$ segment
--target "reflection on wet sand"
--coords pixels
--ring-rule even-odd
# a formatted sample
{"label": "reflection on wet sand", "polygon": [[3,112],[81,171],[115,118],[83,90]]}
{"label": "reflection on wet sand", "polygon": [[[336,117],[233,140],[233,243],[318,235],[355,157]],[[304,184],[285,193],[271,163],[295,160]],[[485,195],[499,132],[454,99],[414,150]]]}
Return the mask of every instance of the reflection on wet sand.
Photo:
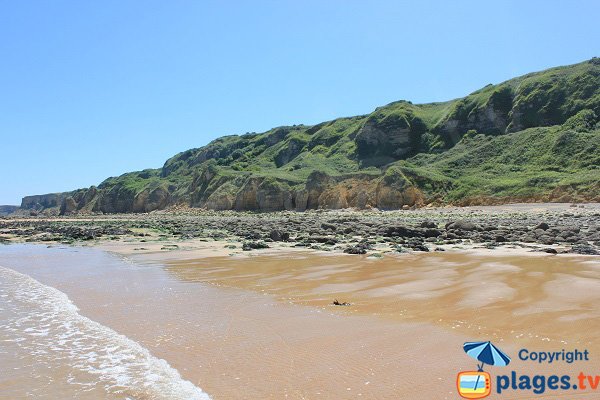
{"label": "reflection on wet sand", "polygon": [[208,282],[273,294],[281,299],[299,304],[335,308],[330,305],[334,298],[352,303],[351,307],[336,308],[337,312],[357,314],[379,315],[385,318],[430,322],[455,329],[467,328],[470,332],[475,328],[483,335],[499,339],[522,338],[567,344],[589,344],[589,329],[600,329],[600,259],[588,257],[572,257],[545,255],[495,255],[491,252],[446,252],[414,255],[387,256],[380,258],[338,255],[316,256],[301,255],[286,256],[218,257],[207,259],[175,261],[168,263],[168,271],[184,281]]}

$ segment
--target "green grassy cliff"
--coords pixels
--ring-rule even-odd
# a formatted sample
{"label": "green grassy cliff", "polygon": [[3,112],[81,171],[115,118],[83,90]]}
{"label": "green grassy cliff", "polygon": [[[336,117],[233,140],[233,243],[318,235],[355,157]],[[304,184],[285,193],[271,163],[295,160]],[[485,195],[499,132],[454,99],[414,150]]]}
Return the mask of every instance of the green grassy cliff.
{"label": "green grassy cliff", "polygon": [[221,210],[227,209],[268,211],[288,209],[366,207],[388,209],[427,204],[489,204],[515,201],[600,201],[600,59],[594,58],[585,62],[529,74],[495,85],[489,85],[463,98],[441,103],[422,104],[400,101],[378,108],[370,114],[324,122],[313,126],[298,125],[274,128],[266,132],[222,137],[202,147],[185,151],[167,160],[162,168],[130,173],[107,179],[98,186],[66,193],[25,197],[21,206],[26,209],[51,209],[61,213],[86,212],[146,212],[179,204]]}

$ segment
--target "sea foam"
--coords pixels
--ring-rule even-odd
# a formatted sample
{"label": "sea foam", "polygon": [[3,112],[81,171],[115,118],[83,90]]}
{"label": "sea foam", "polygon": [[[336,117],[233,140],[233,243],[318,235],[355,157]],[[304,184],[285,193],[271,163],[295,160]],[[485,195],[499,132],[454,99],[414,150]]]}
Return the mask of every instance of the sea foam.
{"label": "sea foam", "polygon": [[71,371],[66,379],[71,385],[77,385],[84,391],[101,387],[109,394],[135,399],[205,400],[210,398],[205,392],[180,376],[179,372],[162,359],[153,356],[146,348],[129,338],[80,314],[78,309],[63,292],[41,283],[29,276],[5,267],[0,267],[0,294],[2,307],[10,310],[9,317],[0,321],[0,330],[4,331],[4,340],[18,347],[38,363],[45,364],[51,369],[54,365],[66,366]]}

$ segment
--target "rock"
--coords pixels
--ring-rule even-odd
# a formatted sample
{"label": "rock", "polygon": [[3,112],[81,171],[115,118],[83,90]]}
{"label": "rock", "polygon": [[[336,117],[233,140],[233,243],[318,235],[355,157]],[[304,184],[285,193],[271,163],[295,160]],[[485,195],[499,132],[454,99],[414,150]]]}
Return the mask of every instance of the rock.
{"label": "rock", "polygon": [[347,198],[348,194],[345,188],[340,188],[339,185],[332,185],[324,190],[319,197],[319,208],[324,209],[342,209],[350,207],[349,206]]}
{"label": "rock", "polygon": [[477,225],[469,221],[463,220],[456,220],[458,221],[453,221],[446,224],[446,229],[448,230],[450,229],[468,231],[474,231],[478,229]]}
{"label": "rock", "polygon": [[271,240],[275,242],[286,241],[288,241],[290,236],[288,232],[281,231],[276,229],[271,231],[269,236]]}
{"label": "rock", "polygon": [[101,211],[105,213],[125,213],[132,212],[134,200],[136,193],[135,189],[132,189],[121,183],[100,191],[92,209],[92,211]]}
{"label": "rock", "polygon": [[570,249],[569,253],[573,253],[585,255],[600,255],[600,252],[589,245],[575,245]]}
{"label": "rock", "polygon": [[169,200],[169,193],[167,188],[163,187],[158,187],[152,190],[145,189],[138,193],[133,200],[132,208],[131,211],[136,212],[149,212],[160,209],[164,209],[167,205]]}
{"label": "rock", "polygon": [[538,242],[542,244],[549,245],[555,244],[556,240],[556,239],[551,237],[547,235],[543,235],[538,238]]}
{"label": "rock", "polygon": [[89,189],[85,190],[81,199],[78,203],[78,210],[85,209],[89,210],[93,207],[98,195],[98,190],[96,186],[91,186]]}
{"label": "rock", "polygon": [[354,206],[359,209],[364,209],[371,206],[369,202],[370,198],[369,193],[365,190],[358,190],[354,198]]}
{"label": "rock", "polygon": [[358,155],[361,159],[376,157],[384,162],[386,160],[406,158],[418,151],[418,142],[414,139],[422,136],[425,132],[427,128],[423,120],[407,109],[402,107],[397,109],[383,112],[378,110],[369,115],[367,119],[355,136],[355,141]]}
{"label": "rock", "polygon": [[333,183],[333,179],[326,173],[319,171],[314,171],[308,176],[302,196],[302,198],[306,197],[306,202],[300,205],[299,205],[297,200],[296,204],[297,210],[306,209],[319,209],[319,199],[322,193],[326,190],[327,186]]}
{"label": "rock", "polygon": [[0,205],[0,216],[6,216],[11,214],[19,210],[20,207],[18,206],[6,205]]}
{"label": "rock", "polygon": [[257,242],[247,242],[243,243],[242,250],[245,251],[249,251],[255,249],[262,249],[269,248],[269,247],[266,243],[259,241],[255,241]]}
{"label": "rock", "polygon": [[77,204],[73,198],[74,197],[68,196],[63,202],[61,206],[60,213],[60,215],[67,215],[71,214],[77,210]]}
{"label": "rock", "polygon": [[392,237],[415,237],[424,236],[424,232],[416,229],[406,227],[401,225],[395,226],[390,226],[386,228],[382,231],[383,236]]}
{"label": "rock", "polygon": [[460,236],[453,232],[448,232],[443,236],[447,239],[451,239],[452,240],[459,239],[460,237]]}
{"label": "rock", "polygon": [[337,230],[337,226],[333,224],[324,222],[324,223],[321,224],[321,228],[326,230],[330,230],[335,231]]}
{"label": "rock", "polygon": [[420,225],[421,228],[437,228],[437,224],[431,221],[423,221]]}
{"label": "rock", "polygon": [[287,183],[270,178],[249,178],[244,183],[240,190],[237,192],[235,200],[235,209],[240,211],[245,210],[255,210],[265,212],[292,209],[292,194]]}
{"label": "rock", "polygon": [[334,237],[330,236],[311,236],[310,238],[306,240],[307,242],[312,243],[320,243],[330,245],[335,245],[338,241],[338,239]]}
{"label": "rock", "polygon": [[225,210],[229,210],[233,208],[235,200],[234,194],[230,193],[224,185],[220,187],[212,193],[210,195],[204,204],[206,208],[219,211]]}
{"label": "rock", "polygon": [[353,246],[349,246],[343,250],[344,253],[349,254],[366,254],[367,252],[367,248],[364,244],[358,244]]}
{"label": "rock", "polygon": [[399,168],[394,167],[390,167],[380,181],[376,189],[376,204],[379,209],[395,209],[404,208],[405,204],[409,208],[413,205],[423,203],[423,195],[420,191],[404,174]]}
{"label": "rock", "polygon": [[21,208],[25,209],[34,210],[38,211],[46,208],[59,207],[67,196],[68,197],[71,193],[53,193],[51,194],[39,195],[27,196],[23,197],[21,204]]}
{"label": "rock", "polygon": [[398,253],[407,253],[408,251],[407,249],[399,245],[393,247],[393,250]]}
{"label": "rock", "polygon": [[421,242],[417,242],[413,243],[409,243],[408,246],[409,247],[413,250],[418,251],[429,252],[429,248],[423,243]]}
{"label": "rock", "polygon": [[540,237],[546,235],[547,235],[545,230],[541,229],[535,229],[533,232],[534,235],[539,238]]}
{"label": "rock", "polygon": [[265,178],[258,188],[257,195],[257,200],[260,211],[267,211],[288,210],[292,209],[292,194],[289,189],[289,186],[285,183]]}
{"label": "rock", "polygon": [[521,238],[522,243],[523,242],[528,243],[535,243],[536,239],[534,236],[530,235],[526,235]]}
{"label": "rock", "polygon": [[[518,122],[509,118],[509,112],[511,111],[513,99],[513,92],[510,87],[506,86],[497,89],[489,98],[485,104],[475,107],[463,104],[454,111],[447,114],[439,123],[439,130],[442,135],[451,139],[453,143],[458,142],[465,133],[472,130],[476,133],[491,134],[497,134],[513,130],[519,127]],[[516,126],[511,130],[509,124]]]}
{"label": "rock", "polygon": [[566,226],[568,227],[563,227],[559,228],[559,233],[560,231],[563,236],[567,237],[580,233],[580,229],[579,227],[571,226]]}
{"label": "rock", "polygon": [[442,235],[442,233],[440,230],[433,228],[429,228],[431,229],[425,229],[423,233],[425,237],[430,238],[432,238],[437,237]]}

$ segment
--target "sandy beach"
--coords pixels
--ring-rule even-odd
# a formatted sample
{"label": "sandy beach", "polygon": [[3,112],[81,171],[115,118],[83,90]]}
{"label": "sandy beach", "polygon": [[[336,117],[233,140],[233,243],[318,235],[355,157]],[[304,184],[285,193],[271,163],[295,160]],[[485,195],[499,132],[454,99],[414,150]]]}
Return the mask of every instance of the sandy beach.
{"label": "sandy beach", "polygon": [[[41,398],[54,398],[62,392],[77,398],[153,399],[186,397],[182,389],[215,399],[287,398],[294,399],[330,399],[457,398],[455,381],[458,371],[475,369],[475,361],[464,354],[461,347],[466,340],[492,340],[515,359],[511,367],[523,374],[557,373],[576,375],[582,368],[591,373],[597,368],[600,349],[594,333],[600,326],[598,302],[600,265],[597,257],[528,253],[524,251],[474,249],[368,257],[281,247],[249,253],[228,253],[227,242],[189,242],[190,249],[134,251],[132,243],[112,243],[97,248],[64,246],[18,245],[0,247],[1,265],[64,293],[84,316],[148,351],[148,365],[161,364],[160,374],[145,365],[128,365],[129,352],[116,361],[98,363],[99,354],[112,346],[110,338],[104,348],[87,349],[73,361],[72,355],[52,356],[27,352],[28,339],[40,340],[36,328],[13,337],[9,331],[3,339],[3,354],[16,353],[18,358],[3,360],[3,370],[9,372],[0,383],[1,392],[13,399],[27,397],[24,386]],[[518,360],[516,353],[523,348],[550,351],[588,348],[593,358],[584,364],[540,364]],[[31,364],[52,367],[50,373],[43,368],[33,377],[22,374],[20,352]],[[501,398],[539,398],[534,393],[506,391]],[[581,393],[562,393],[560,398],[581,398]],[[148,385],[146,375],[164,376]],[[335,299],[352,304],[344,307],[330,304]],[[503,373],[502,369],[491,367],[492,372]]]}

